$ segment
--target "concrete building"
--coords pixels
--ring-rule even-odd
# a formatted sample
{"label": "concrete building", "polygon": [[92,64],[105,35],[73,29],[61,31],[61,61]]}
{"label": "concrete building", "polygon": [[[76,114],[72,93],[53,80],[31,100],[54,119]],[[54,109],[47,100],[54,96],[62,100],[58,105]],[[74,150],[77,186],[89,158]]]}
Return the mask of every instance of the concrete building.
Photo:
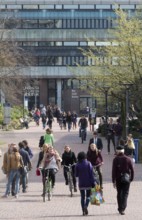
{"label": "concrete building", "polygon": [[[5,28],[8,29],[12,29],[11,36],[18,44],[20,46],[33,53],[36,61],[34,66],[27,67],[21,70],[23,74],[29,77],[39,79],[39,92],[31,94],[25,93],[25,97],[30,107],[35,102],[36,105],[46,105],[50,103],[54,105],[56,104],[66,111],[71,110],[76,110],[79,114],[86,106],[93,107],[95,106],[95,99],[90,96],[87,92],[80,91],[79,86],[80,82],[75,79],[74,71],[77,62],[83,66],[94,65],[92,61],[84,58],[79,48],[86,48],[93,45],[100,46],[104,46],[111,41],[112,37],[108,32],[108,29],[112,29],[114,25],[113,19],[115,19],[115,15],[114,10],[116,6],[113,0],[31,0],[0,0],[0,19],[5,18],[15,19],[19,22],[6,23]],[[116,0],[115,2],[121,8],[128,12],[131,16],[142,4],[142,0]],[[92,39],[89,43],[87,39]]]}

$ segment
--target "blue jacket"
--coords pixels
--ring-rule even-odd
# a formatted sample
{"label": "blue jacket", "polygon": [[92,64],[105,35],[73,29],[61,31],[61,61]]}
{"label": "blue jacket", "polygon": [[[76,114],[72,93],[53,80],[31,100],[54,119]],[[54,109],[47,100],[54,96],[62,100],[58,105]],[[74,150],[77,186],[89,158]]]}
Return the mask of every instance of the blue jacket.
{"label": "blue jacket", "polygon": [[76,177],[78,177],[79,187],[79,189],[92,189],[90,188],[94,187],[95,183],[95,180],[93,172],[93,168],[90,162],[86,159],[81,162],[79,162],[76,164],[75,171]]}

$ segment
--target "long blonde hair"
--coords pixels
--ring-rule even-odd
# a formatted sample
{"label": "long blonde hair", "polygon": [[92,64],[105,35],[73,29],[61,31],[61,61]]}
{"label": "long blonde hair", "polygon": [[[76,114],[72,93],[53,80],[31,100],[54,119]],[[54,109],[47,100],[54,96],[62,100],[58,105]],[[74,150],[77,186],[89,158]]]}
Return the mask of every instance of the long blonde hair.
{"label": "long blonde hair", "polygon": [[127,138],[127,144],[128,148],[133,149],[135,149],[134,140],[133,142],[132,134],[129,134]]}
{"label": "long blonde hair", "polygon": [[96,155],[98,155],[98,151],[99,152],[97,147],[96,144],[92,143],[91,145],[90,143],[90,150],[92,150],[91,146],[92,147],[94,148],[94,151],[96,151]]}

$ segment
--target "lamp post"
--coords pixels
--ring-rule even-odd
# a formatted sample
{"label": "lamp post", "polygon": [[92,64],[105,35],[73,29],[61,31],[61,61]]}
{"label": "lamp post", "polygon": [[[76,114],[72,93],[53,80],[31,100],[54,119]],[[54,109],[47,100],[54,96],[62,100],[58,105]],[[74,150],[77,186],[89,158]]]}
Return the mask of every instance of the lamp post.
{"label": "lamp post", "polygon": [[107,136],[107,126],[108,112],[108,92],[110,88],[109,86],[104,86],[103,89],[104,87],[105,97],[105,133]]}
{"label": "lamp post", "polygon": [[123,83],[123,84],[125,87],[125,93],[126,91],[125,98],[125,106],[126,104],[125,111],[125,132],[126,138],[127,138],[129,131],[129,94],[130,86],[134,85],[130,83]]}

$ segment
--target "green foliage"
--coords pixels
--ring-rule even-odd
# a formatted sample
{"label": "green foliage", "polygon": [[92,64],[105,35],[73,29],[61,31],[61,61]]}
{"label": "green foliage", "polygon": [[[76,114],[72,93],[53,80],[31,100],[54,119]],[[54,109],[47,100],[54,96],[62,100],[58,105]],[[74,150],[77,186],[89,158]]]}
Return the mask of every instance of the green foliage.
{"label": "green foliage", "polygon": [[[21,125],[19,121],[20,118],[23,117],[23,106],[13,106],[11,109],[11,120],[9,125],[5,126],[4,125],[4,129],[8,130],[15,129],[21,129]],[[2,105],[0,105],[0,124],[2,124],[4,119],[4,110]],[[28,110],[26,109],[24,109],[24,115],[28,115]]]}
{"label": "green foliage", "polygon": [[3,120],[3,107],[0,103],[0,124],[2,124]]}

